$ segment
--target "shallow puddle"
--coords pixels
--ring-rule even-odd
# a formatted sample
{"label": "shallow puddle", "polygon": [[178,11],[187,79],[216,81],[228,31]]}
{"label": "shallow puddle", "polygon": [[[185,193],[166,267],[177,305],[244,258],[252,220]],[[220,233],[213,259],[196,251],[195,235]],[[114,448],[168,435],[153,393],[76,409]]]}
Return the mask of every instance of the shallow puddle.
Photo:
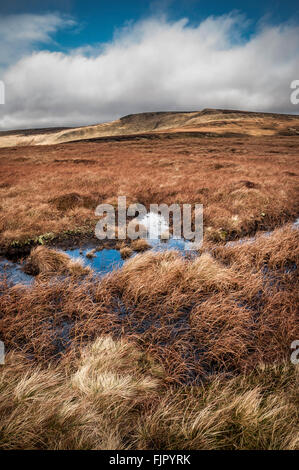
{"label": "shallow puddle", "polygon": [[[88,246],[83,248],[76,248],[64,250],[72,259],[81,259],[85,266],[90,266],[97,276],[103,276],[106,274],[122,267],[126,260],[122,259],[120,252],[115,249],[104,249],[97,251],[94,250],[94,246]],[[0,278],[5,278],[9,284],[16,284],[20,283],[26,285],[32,284],[34,280],[34,276],[26,274],[22,269],[22,264],[8,260],[4,258],[0,258]],[[189,250],[187,242],[182,239],[170,239],[162,242],[160,238],[155,238],[148,241],[151,246],[150,250],[155,252],[171,250],[176,250],[180,252],[185,256],[192,257],[199,254],[195,251]],[[228,242],[227,241],[226,246],[230,246],[253,243],[257,237],[251,237]],[[299,229],[299,217],[293,224],[294,228]],[[272,231],[262,233],[267,237],[271,235]],[[135,251],[130,258],[138,255]],[[92,256],[85,256],[92,251]],[[295,267],[290,267],[291,272]],[[166,227],[162,226],[163,230]]]}
{"label": "shallow puddle", "polygon": [[151,246],[153,251],[162,251],[173,250],[177,250],[183,253],[185,253],[187,244],[183,239],[170,239],[166,241],[163,241],[155,239],[151,239],[150,238],[149,243]]}
{"label": "shallow puddle", "polygon": [[20,283],[26,285],[32,284],[34,279],[33,276],[26,274],[22,269],[21,264],[10,261],[4,258],[0,258],[0,275],[1,279],[5,279],[10,284],[16,284]]}
{"label": "shallow puddle", "polygon": [[[122,259],[120,252],[115,249],[106,249],[95,251],[94,251],[91,246],[82,249],[77,248],[63,251],[68,254],[73,259],[81,259],[86,266],[90,266],[97,274],[104,275],[114,270],[122,267],[127,260]],[[150,250],[155,252],[171,250],[177,250],[183,253],[187,252],[186,251],[185,241],[181,240],[171,239],[165,242],[156,239],[148,240],[148,241],[151,246]],[[139,254],[137,252],[133,252],[132,256],[128,260]],[[92,251],[93,253],[91,257],[85,256]]]}
{"label": "shallow puddle", "polygon": [[[225,245],[226,246],[233,246],[245,244],[249,244],[253,243],[256,239],[256,235],[252,237],[243,238],[236,240],[227,242]],[[262,232],[262,236],[267,237],[271,236],[274,230],[270,230],[272,231],[268,231]],[[295,222],[293,224],[293,228],[298,229],[299,229],[299,218],[297,218]]]}
{"label": "shallow puddle", "polygon": [[123,265],[124,261],[121,257],[120,252],[114,249],[104,249],[100,251],[96,251],[92,257],[90,258],[86,256],[92,249],[91,246],[83,249],[78,249],[80,248],[65,250],[65,252],[72,258],[81,259],[87,267],[89,266],[97,273],[104,275],[111,271],[115,269],[119,269]]}
{"label": "shallow puddle", "polygon": [[[87,246],[83,248],[73,248],[63,251],[73,259],[80,259],[84,265],[92,268],[96,275],[103,276],[108,273],[121,268],[126,261],[121,256],[120,251],[113,249],[104,249],[97,251],[94,250],[94,246]],[[34,276],[25,273],[22,269],[22,264],[8,260],[4,258],[0,258],[0,276],[6,279],[9,284],[15,285],[19,283],[26,285],[32,284],[34,280]],[[158,240],[150,240],[151,250],[156,252],[160,251],[175,250],[181,251],[183,253],[190,253],[190,250],[185,251],[185,244],[183,240],[171,239],[165,242]],[[132,255],[129,259],[130,259],[138,254],[134,251]],[[91,251],[92,255],[88,256]]]}

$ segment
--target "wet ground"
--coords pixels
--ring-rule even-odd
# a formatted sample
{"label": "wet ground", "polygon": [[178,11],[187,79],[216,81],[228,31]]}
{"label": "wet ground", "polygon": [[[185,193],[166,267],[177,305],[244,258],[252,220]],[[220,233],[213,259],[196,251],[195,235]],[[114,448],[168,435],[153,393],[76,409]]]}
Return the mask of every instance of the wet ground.
{"label": "wet ground", "polygon": [[[121,268],[127,260],[122,259],[120,250],[105,248],[95,252],[94,245],[87,245],[82,248],[75,247],[71,249],[61,250],[68,254],[72,259],[81,259],[86,266],[90,266],[94,272],[95,280],[113,271]],[[134,316],[134,305],[125,305],[121,297],[116,294],[111,306],[111,312],[115,313],[116,319],[112,331],[117,337],[123,334],[124,324],[130,333],[134,332],[135,335],[143,335],[153,328],[165,327],[158,316],[150,315],[141,320]],[[169,314],[167,328],[172,332],[167,340],[162,335],[161,339],[157,339],[157,346],[164,348],[174,338],[184,338],[186,334],[190,334],[190,340],[185,350],[180,353],[186,362],[199,359],[204,350],[200,349],[191,332],[189,320],[194,304],[191,304],[187,307],[182,309],[179,316],[172,318]],[[74,319],[66,318],[57,323],[50,315],[43,323],[44,328],[53,332],[51,343],[54,348],[54,356],[62,354],[69,348],[73,341],[72,330],[75,324]],[[30,286],[34,281],[34,277],[24,273],[22,269],[25,261],[17,263],[0,258],[0,276],[6,278],[9,286],[19,284]],[[156,252],[170,250],[176,250],[188,258],[199,255],[199,253],[188,250],[184,240],[171,239],[167,241],[153,240],[149,241],[152,247],[150,250]],[[263,308],[263,291],[261,289],[251,301],[237,297],[232,299],[237,306],[250,311],[250,315],[257,318]],[[264,289],[270,289],[277,292],[284,288],[279,271],[268,267],[266,263],[262,269]],[[204,378],[191,365],[189,370],[184,372],[184,376],[181,380],[187,385],[195,384],[199,385]],[[210,363],[205,370],[205,375],[222,371]],[[297,269],[296,263],[292,263],[284,267],[284,273],[291,273]],[[255,237],[237,240],[232,243],[254,243]],[[299,229],[299,220],[297,219],[293,229]],[[268,237],[272,232],[266,232],[262,236]],[[63,276],[59,276],[54,282],[59,282]],[[131,257],[139,255],[135,251]],[[226,246],[231,246],[232,242],[228,242]],[[207,299],[203,298],[199,302],[203,302]]]}
{"label": "wet ground", "polygon": [[[116,269],[120,269],[126,261],[122,258],[119,250],[106,248],[94,252],[94,245],[89,245],[89,244],[81,248],[75,247],[69,249],[61,250],[69,255],[72,259],[81,259],[86,266],[90,266],[97,275],[102,276]],[[24,262],[20,261],[12,261],[5,258],[0,258],[0,274],[1,278],[5,278],[9,284],[15,285],[20,283],[26,285],[30,285],[34,280],[34,276],[27,274],[23,271]],[[190,254],[189,250],[185,250],[186,246],[183,240],[171,239],[165,242],[161,242],[160,240],[149,240],[150,245],[152,246],[151,250],[156,251],[177,250],[185,254]],[[137,252],[133,252],[131,258],[137,255]],[[90,257],[88,255],[91,251],[95,253]]]}
{"label": "wet ground", "polygon": [[25,273],[22,269],[22,264],[8,260],[4,258],[0,258],[0,279],[6,279],[9,284],[16,284],[20,283],[25,285],[29,285],[34,281],[34,277]]}
{"label": "wet ground", "polygon": [[72,258],[79,259],[83,260],[84,264],[91,267],[95,272],[104,275],[110,272],[114,269],[118,269],[122,267],[124,260],[122,259],[119,251],[114,249],[104,249],[100,251],[96,251],[93,257],[90,258],[86,256],[91,250],[92,247],[87,246],[83,249],[76,248],[63,251],[68,254]]}
{"label": "wet ground", "polygon": [[[90,266],[97,276],[101,277],[108,273],[121,268],[126,261],[122,259],[120,251],[113,248],[105,248],[99,251],[94,251],[94,245],[87,245],[83,248],[76,247],[69,249],[62,250],[74,259],[81,259],[86,266]],[[9,285],[15,285],[20,283],[24,285],[28,285],[32,284],[34,280],[34,276],[26,274],[23,270],[23,266],[24,262],[14,262],[0,257],[0,277],[6,279]],[[196,256],[198,253],[188,249],[188,243],[181,239],[170,239],[166,241],[162,241],[158,238],[148,240],[152,251],[159,252],[159,251],[176,250],[180,252],[187,257]],[[253,243],[257,237],[246,237],[248,238],[227,242],[226,246],[232,246],[240,244]],[[299,218],[294,222],[293,227],[299,229]],[[262,234],[266,237],[270,236],[272,232],[269,231]],[[131,258],[138,254],[134,251]],[[91,250],[93,251],[93,255],[89,257]]]}

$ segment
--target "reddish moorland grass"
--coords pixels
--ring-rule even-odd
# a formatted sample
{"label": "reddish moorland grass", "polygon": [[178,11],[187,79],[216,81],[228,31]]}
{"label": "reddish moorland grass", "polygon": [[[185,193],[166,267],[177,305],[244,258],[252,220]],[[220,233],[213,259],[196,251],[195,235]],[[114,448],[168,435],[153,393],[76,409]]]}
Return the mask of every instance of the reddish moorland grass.
{"label": "reddish moorland grass", "polygon": [[0,219],[1,247],[16,241],[22,243],[31,238],[43,236],[43,242],[58,234],[94,232],[96,220],[94,209],[101,202],[116,204],[118,195],[126,195],[128,204],[138,202],[147,206],[151,203],[202,203],[204,207],[204,220],[206,238],[214,241],[243,236],[259,229],[271,229],[297,217],[299,212],[298,170],[298,137],[220,138],[173,137],[161,136],[161,139],[114,142],[84,142],[57,145],[0,149],[0,165],[1,169],[0,198],[1,212]]}
{"label": "reddish moorland grass", "polygon": [[0,366],[0,449],[298,449],[298,367],[290,363],[290,344],[298,335],[298,230],[287,227],[275,231],[271,236],[258,238],[257,244],[215,247],[190,260],[174,252],[159,253],[145,252],[126,262],[123,268],[96,282],[86,273],[85,277],[69,269],[71,259],[45,247],[33,250],[30,260],[40,270],[32,287],[17,285],[10,288],[4,280],[0,285],[1,303],[0,332],[6,346],[5,365]]}
{"label": "reddish moorland grass", "polygon": [[251,266],[258,268],[262,268],[266,266],[273,269],[295,269],[299,259],[298,229],[294,229],[291,225],[287,225],[282,229],[277,229],[272,232],[270,237],[266,234],[260,233],[253,239],[244,239],[242,243],[235,243],[224,245],[218,245],[213,247],[213,254],[219,259],[226,263],[238,262],[244,268]]}
{"label": "reddish moorland grass", "polygon": [[[262,264],[257,264],[249,249],[245,254],[245,247],[228,247],[228,252],[234,252],[235,258],[219,260],[207,252],[190,260],[184,258],[177,252],[146,252],[128,260],[122,268],[97,282],[88,276],[79,280],[74,275],[64,278],[54,276],[50,283],[47,277],[38,276],[33,286],[29,288],[19,285],[9,288],[2,284],[2,311],[0,323],[1,335],[8,348],[29,353],[37,362],[47,362],[76,352],[77,347],[95,339],[102,334],[112,334],[115,338],[128,337],[164,366],[167,382],[177,382],[198,383],[209,378],[211,374],[222,372],[229,375],[252,369],[260,362],[269,363],[285,360],[289,357],[291,342],[298,337],[298,250],[293,249],[299,238],[299,231],[287,228],[275,231],[272,236],[265,237],[264,251],[265,259]],[[288,260],[288,266],[273,261],[265,254],[270,251],[271,242],[275,250],[274,259]],[[248,263],[242,261],[246,254]],[[240,260],[236,256],[240,249]]]}

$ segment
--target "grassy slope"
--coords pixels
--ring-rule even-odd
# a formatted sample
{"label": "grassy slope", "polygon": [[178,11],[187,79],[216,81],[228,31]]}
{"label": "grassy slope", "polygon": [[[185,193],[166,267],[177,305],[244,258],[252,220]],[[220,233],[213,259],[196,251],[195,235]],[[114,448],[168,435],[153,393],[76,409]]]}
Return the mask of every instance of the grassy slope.
{"label": "grassy slope", "polygon": [[85,139],[92,139],[104,137],[143,134],[153,134],[171,132],[194,132],[223,135],[231,133],[238,135],[264,136],[281,135],[299,135],[299,118],[295,115],[290,115],[248,112],[231,110],[206,109],[198,112],[152,112],[128,115],[115,121],[89,126],[67,129],[61,129],[29,130],[0,133],[0,147],[6,147],[20,145],[48,145]]}

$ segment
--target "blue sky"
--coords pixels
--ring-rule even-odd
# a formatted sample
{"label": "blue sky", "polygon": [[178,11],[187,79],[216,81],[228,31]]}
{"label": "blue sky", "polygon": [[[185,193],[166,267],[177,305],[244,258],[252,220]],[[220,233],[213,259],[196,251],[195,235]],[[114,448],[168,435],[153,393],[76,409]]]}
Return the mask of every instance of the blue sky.
{"label": "blue sky", "polygon": [[111,1],[99,0],[57,0],[47,1],[26,0],[20,1],[11,0],[0,5],[0,13],[9,14],[31,13],[40,14],[51,12],[60,12],[72,18],[78,23],[76,28],[72,28],[57,32],[55,36],[55,43],[46,47],[51,50],[65,50],[69,48],[75,48],[110,41],[118,29],[129,23],[141,20],[153,15],[157,16],[166,15],[168,19],[174,21],[187,16],[190,25],[195,25],[207,17],[213,15],[218,16],[237,10],[245,14],[248,20],[248,27],[244,34],[249,35],[255,31],[257,24],[264,20],[273,24],[279,24],[286,21],[299,22],[299,3],[294,0],[253,0],[249,1],[215,0],[158,0],[154,1],[138,0],[115,0]]}
{"label": "blue sky", "polygon": [[0,130],[35,127],[88,125],[115,119],[126,114],[150,111],[200,110],[204,108],[222,108],[298,114],[299,109],[290,102],[290,84],[299,78],[299,4],[292,0],[253,1],[154,0],[102,1],[80,0],[25,1],[12,0],[0,3],[0,80],[5,84],[5,104],[0,106]]}

